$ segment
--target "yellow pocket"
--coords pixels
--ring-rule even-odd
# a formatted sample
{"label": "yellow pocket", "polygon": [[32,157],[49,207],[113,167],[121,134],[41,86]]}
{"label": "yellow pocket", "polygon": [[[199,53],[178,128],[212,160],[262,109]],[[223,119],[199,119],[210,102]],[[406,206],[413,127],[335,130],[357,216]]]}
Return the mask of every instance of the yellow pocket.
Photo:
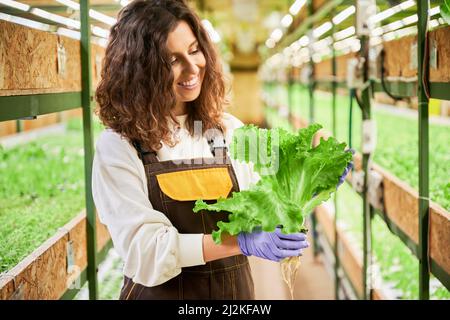
{"label": "yellow pocket", "polygon": [[160,188],[166,195],[172,199],[180,201],[193,201],[198,199],[207,200],[214,200],[220,197],[226,198],[232,188],[232,182],[227,168],[209,168],[205,169],[187,170],[182,171],[167,173],[156,175]]}

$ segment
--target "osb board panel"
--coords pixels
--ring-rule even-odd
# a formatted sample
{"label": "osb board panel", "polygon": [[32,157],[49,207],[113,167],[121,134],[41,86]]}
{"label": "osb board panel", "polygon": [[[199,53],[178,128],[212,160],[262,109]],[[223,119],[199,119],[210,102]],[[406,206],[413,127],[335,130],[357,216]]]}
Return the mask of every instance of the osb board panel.
{"label": "osb board panel", "polygon": [[14,285],[13,281],[3,281],[5,282],[3,285],[0,279],[0,300],[6,300],[11,298],[14,293]]}
{"label": "osb board panel", "polygon": [[430,80],[436,82],[450,82],[450,25],[442,28],[437,29],[430,32],[429,37],[430,41],[435,40],[437,45],[437,49],[438,55],[437,59],[438,69],[430,68]]}
{"label": "osb board panel", "polygon": [[92,76],[92,87],[95,88],[98,86],[101,76],[101,72],[103,60],[105,53],[105,48],[102,47],[94,44],[91,44],[91,54]]}
{"label": "osb board panel", "polygon": [[37,119],[31,120],[23,120],[23,127],[24,131],[26,131],[44,127],[58,122],[58,115],[57,113],[53,113],[51,114],[41,115],[36,118]]}
{"label": "osb board panel", "polygon": [[[411,69],[411,45],[417,41],[417,36],[408,36],[403,38],[386,42],[383,45],[386,53],[385,62],[388,77],[412,77],[417,76],[417,68]],[[429,34],[430,47],[431,45],[431,41],[436,40],[438,56],[438,68],[436,69],[430,67],[430,81],[435,82],[450,82],[450,27],[446,26],[432,31]]]}
{"label": "osb board panel", "polygon": [[[86,219],[85,214],[82,213],[75,218],[63,227],[59,229],[57,233],[11,270],[0,278],[0,297],[3,299],[11,299],[15,289],[21,286],[23,294],[20,299],[59,299],[67,289],[73,279],[85,268],[87,263],[86,252],[86,231],[85,233]],[[67,267],[66,263],[67,259],[66,245],[69,240],[73,242],[75,268],[73,270],[71,274],[67,274]],[[98,235],[98,248],[103,247],[108,240],[105,227],[101,225],[97,225]]]}
{"label": "osb board panel", "polygon": [[330,59],[326,59],[328,60],[323,60],[319,62],[314,65],[314,77],[318,80],[331,80],[332,78],[332,60]]}
{"label": "osb board panel", "polygon": [[445,211],[442,207],[434,203],[430,203],[430,237],[429,241],[430,253],[431,256],[437,263],[443,269],[450,275],[450,213]]}
{"label": "osb board panel", "polygon": [[0,122],[0,136],[4,136],[9,135],[16,133],[17,125],[16,126],[16,121],[3,121],[5,122]]}
{"label": "osb board panel", "polygon": [[[357,251],[351,244],[344,231],[338,228],[339,252],[340,261],[351,281],[355,289],[358,290],[358,294],[362,297],[363,285],[362,268],[363,268],[361,255]],[[334,224],[332,220],[332,216],[326,206],[321,205],[316,208],[315,212],[317,215],[318,221],[323,228],[326,236],[331,241],[328,241],[334,245]],[[375,300],[386,300],[387,296],[382,289],[373,288],[372,292],[373,294],[372,298]]]}
{"label": "osb board panel", "polygon": [[[0,76],[0,95],[4,96],[8,95],[31,94],[55,92],[81,91],[81,72],[80,41],[33,29],[0,20],[0,54],[1,69]],[[101,47],[92,43],[91,48],[93,88],[97,85],[101,64],[101,60],[105,50]],[[58,64],[57,51],[58,43],[64,46],[66,55],[66,65],[64,74],[58,74]]]}
{"label": "osb board panel", "polygon": [[349,60],[357,56],[357,53],[350,53],[336,57],[337,73],[337,77],[338,81],[343,81],[346,79],[347,75],[347,65]]}
{"label": "osb board panel", "polygon": [[396,40],[385,42],[383,45],[385,52],[385,59],[384,63],[386,70],[386,77],[403,77],[408,78],[412,77],[417,76],[417,68],[411,69],[411,47],[416,41],[416,36],[407,36]]}
{"label": "osb board panel", "polygon": [[[338,249],[340,262],[353,285],[354,289],[358,290],[358,295],[361,296],[363,291],[362,286],[362,266],[358,259],[358,256],[354,248],[352,248],[344,233],[338,227],[338,238],[339,244]],[[323,228],[330,243],[334,245],[335,241],[334,240],[335,233],[334,228],[334,224],[332,220],[332,216],[325,206],[321,205],[316,208],[315,212],[319,223]]]}
{"label": "osb board panel", "polygon": [[[347,54],[336,57],[336,81],[345,81],[347,76],[347,65],[349,60],[357,56],[356,52]],[[315,76],[317,80],[333,80],[332,63],[332,59],[327,59],[315,64]]]}
{"label": "osb board panel", "polygon": [[418,243],[418,201],[417,192],[407,184],[380,167],[374,164],[373,166],[375,170],[383,176],[384,196],[384,203],[387,216],[407,235],[415,242]]}
{"label": "osb board panel", "polygon": [[[65,268],[65,244],[67,241],[67,236],[64,231],[58,231],[56,235],[52,237],[1,278],[13,283],[14,291],[21,287],[22,295],[16,299],[30,300],[41,299],[46,296],[50,299],[58,298],[51,292],[60,292],[65,290],[65,283],[62,281],[55,281],[55,279],[64,278]],[[0,291],[3,291],[3,279],[0,283]],[[15,297],[9,296],[5,299],[12,299]]]}

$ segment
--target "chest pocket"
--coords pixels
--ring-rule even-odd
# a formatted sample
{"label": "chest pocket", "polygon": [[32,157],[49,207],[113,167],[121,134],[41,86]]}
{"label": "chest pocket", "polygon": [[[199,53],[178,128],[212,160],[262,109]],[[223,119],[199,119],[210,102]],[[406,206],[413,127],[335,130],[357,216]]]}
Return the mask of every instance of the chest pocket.
{"label": "chest pocket", "polygon": [[214,167],[216,168],[195,169],[171,172],[156,175],[157,181],[162,192],[167,196],[173,200],[180,201],[194,201],[198,199],[207,200],[215,200],[221,197],[226,199],[233,187],[233,185],[227,167]]}

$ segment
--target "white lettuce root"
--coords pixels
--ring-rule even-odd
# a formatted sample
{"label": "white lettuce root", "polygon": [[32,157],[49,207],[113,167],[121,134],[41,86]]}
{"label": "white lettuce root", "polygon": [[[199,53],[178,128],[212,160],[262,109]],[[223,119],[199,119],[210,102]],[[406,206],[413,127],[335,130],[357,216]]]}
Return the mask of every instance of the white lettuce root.
{"label": "white lettuce root", "polygon": [[300,256],[295,256],[297,257],[290,257],[286,258],[281,261],[281,270],[283,279],[286,283],[290,291],[292,301],[294,298],[294,289],[295,281],[298,269],[300,266]]}

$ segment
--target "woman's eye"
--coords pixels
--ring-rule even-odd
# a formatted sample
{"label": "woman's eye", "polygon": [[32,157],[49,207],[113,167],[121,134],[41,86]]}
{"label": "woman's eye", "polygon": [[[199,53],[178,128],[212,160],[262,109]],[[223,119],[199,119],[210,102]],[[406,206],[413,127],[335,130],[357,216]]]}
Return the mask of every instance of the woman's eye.
{"label": "woman's eye", "polygon": [[195,54],[199,52],[199,49],[197,49],[193,51],[192,50],[191,54]]}
{"label": "woman's eye", "polygon": [[179,61],[176,59],[175,59],[171,61],[171,65],[173,65]]}

